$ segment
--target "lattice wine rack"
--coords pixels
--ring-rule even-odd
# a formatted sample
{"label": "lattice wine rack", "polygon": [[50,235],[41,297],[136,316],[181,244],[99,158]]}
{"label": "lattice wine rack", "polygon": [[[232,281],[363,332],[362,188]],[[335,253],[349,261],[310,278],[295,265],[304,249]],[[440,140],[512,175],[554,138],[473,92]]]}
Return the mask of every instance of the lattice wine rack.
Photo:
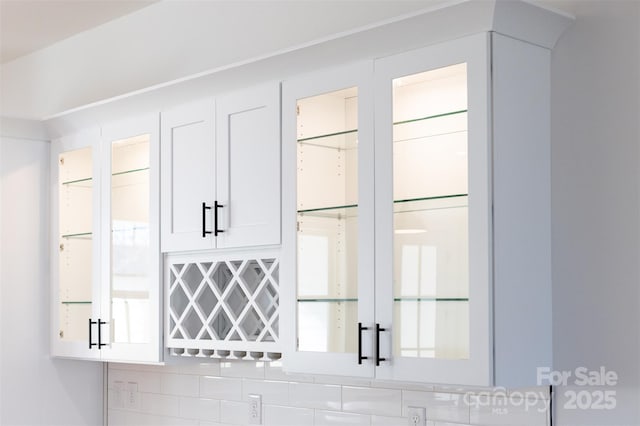
{"label": "lattice wine rack", "polygon": [[174,256],[168,257],[166,262],[168,282],[168,328],[167,345],[172,355],[224,358],[257,359],[270,360],[280,358],[279,333],[279,262],[277,256],[264,256],[264,252],[259,256],[244,256],[199,258]]}

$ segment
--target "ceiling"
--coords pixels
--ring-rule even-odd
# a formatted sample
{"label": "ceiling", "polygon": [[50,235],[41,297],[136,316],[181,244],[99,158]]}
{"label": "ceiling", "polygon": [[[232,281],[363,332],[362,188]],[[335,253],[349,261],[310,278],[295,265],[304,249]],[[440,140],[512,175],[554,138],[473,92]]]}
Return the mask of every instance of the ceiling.
{"label": "ceiling", "polygon": [[0,60],[2,64],[53,44],[57,42],[152,4],[159,0],[0,0]]}

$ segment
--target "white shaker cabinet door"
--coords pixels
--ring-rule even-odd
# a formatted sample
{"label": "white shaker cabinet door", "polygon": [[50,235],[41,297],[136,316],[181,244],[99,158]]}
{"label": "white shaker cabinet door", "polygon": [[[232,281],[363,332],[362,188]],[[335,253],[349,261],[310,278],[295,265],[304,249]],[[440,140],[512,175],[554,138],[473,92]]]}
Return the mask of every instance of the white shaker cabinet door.
{"label": "white shaker cabinet door", "polygon": [[161,117],[161,217],[161,247],[163,252],[215,248],[215,240],[212,233],[213,219],[213,208],[215,197],[216,162],[215,157],[215,105],[213,100],[205,100],[179,106],[162,112]]}
{"label": "white shaker cabinet door", "polygon": [[213,231],[219,248],[280,244],[280,91],[279,83],[271,83],[217,98],[216,120],[217,124],[216,153],[217,173],[216,194]]}

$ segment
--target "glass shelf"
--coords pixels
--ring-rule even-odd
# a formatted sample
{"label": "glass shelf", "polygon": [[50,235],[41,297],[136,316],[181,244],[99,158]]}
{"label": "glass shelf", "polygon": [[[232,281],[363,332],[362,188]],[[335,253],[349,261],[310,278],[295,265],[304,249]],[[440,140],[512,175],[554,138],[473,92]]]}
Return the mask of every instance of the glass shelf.
{"label": "glass shelf", "polygon": [[344,131],[298,139],[297,142],[302,145],[315,146],[336,149],[352,149],[357,148],[357,129],[353,129]]}
{"label": "glass shelf", "polygon": [[117,172],[112,173],[112,176],[116,176],[123,175],[140,172],[145,171],[147,171],[151,168],[147,167],[143,167],[145,168],[140,168],[128,170]]}
{"label": "glass shelf", "polygon": [[[404,127],[415,127],[421,124],[428,123],[437,119],[450,117],[454,119],[441,123],[441,126],[435,128],[423,129],[421,138],[440,136],[466,131],[466,126],[460,127],[460,123],[455,120],[456,116],[460,116],[468,112],[467,109],[450,112],[412,119],[395,122],[392,124],[396,129]],[[352,149],[356,148],[358,143],[357,135],[358,129],[350,129],[344,131],[318,135],[304,138],[297,139],[298,144],[338,149]],[[414,138],[399,136],[401,137],[394,137],[394,143],[415,139]]]}
{"label": "glass shelf", "polygon": [[[131,232],[149,232],[149,226],[137,226],[139,227],[128,228],[116,229],[112,229],[112,233]],[[85,233],[81,233],[65,234],[61,235],[61,238],[68,239],[91,239],[92,235],[92,232],[87,232]]]}
{"label": "glass shelf", "polygon": [[92,180],[91,176],[87,178],[78,179],[67,181],[61,182],[62,185],[75,185],[85,187],[89,187],[92,185],[80,185],[80,184],[89,182],[93,181]]}
{"label": "glass shelf", "polygon": [[425,121],[434,119],[462,114],[468,112],[468,109],[461,110],[455,111],[423,117],[395,122],[392,124],[395,126]]}
{"label": "glass shelf", "polygon": [[424,301],[429,302],[468,302],[470,298],[457,298],[435,297],[396,297],[393,302],[422,302]]}
{"label": "glass shelf", "polygon": [[356,298],[300,298],[296,301],[300,303],[303,302],[321,302],[330,303],[351,302],[356,302],[359,300]]}
{"label": "glass shelf", "polygon": [[[458,202],[436,205],[432,202],[439,200],[454,200],[466,197],[469,194],[452,194],[430,197],[425,197],[408,199],[394,200],[394,208],[394,212],[399,213],[405,212],[427,210],[441,208],[462,207],[466,207],[466,203],[462,204]],[[357,216],[357,204],[346,205],[307,209],[297,210],[298,215],[307,215],[317,217],[337,218],[338,219]],[[418,208],[414,205],[418,203]]]}
{"label": "glass shelf", "polygon": [[396,122],[393,128],[393,143],[420,143],[427,142],[429,139],[440,138],[441,142],[448,146],[454,144],[458,140],[462,140],[466,141],[467,123],[467,110],[461,110],[452,112]]}
{"label": "glass shelf", "polygon": [[60,303],[64,305],[72,305],[88,304],[92,304],[92,302],[90,301],[61,301]]}
{"label": "glass shelf", "polygon": [[[68,181],[61,182],[62,185],[71,185],[86,186],[80,184],[93,181],[91,176],[87,178],[79,179]],[[149,166],[144,168],[141,168],[116,172],[112,173],[112,176],[116,176],[130,174],[149,170]]]}
{"label": "glass shelf", "polygon": [[61,238],[68,239],[83,239],[87,240],[92,238],[92,232],[87,232],[85,233],[81,233],[65,234],[61,235]]}

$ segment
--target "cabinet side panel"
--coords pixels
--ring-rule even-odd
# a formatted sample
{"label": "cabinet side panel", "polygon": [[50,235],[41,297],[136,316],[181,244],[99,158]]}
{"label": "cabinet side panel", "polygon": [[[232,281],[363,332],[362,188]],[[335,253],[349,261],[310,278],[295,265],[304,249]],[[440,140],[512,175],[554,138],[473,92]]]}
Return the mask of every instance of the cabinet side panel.
{"label": "cabinet side panel", "polygon": [[493,111],[494,143],[493,148],[494,182],[494,292],[495,384],[503,386],[528,386],[536,384],[536,371],[538,367],[551,367],[552,359],[550,208],[550,119],[549,115],[550,95],[550,50],[499,35],[493,34]]}

